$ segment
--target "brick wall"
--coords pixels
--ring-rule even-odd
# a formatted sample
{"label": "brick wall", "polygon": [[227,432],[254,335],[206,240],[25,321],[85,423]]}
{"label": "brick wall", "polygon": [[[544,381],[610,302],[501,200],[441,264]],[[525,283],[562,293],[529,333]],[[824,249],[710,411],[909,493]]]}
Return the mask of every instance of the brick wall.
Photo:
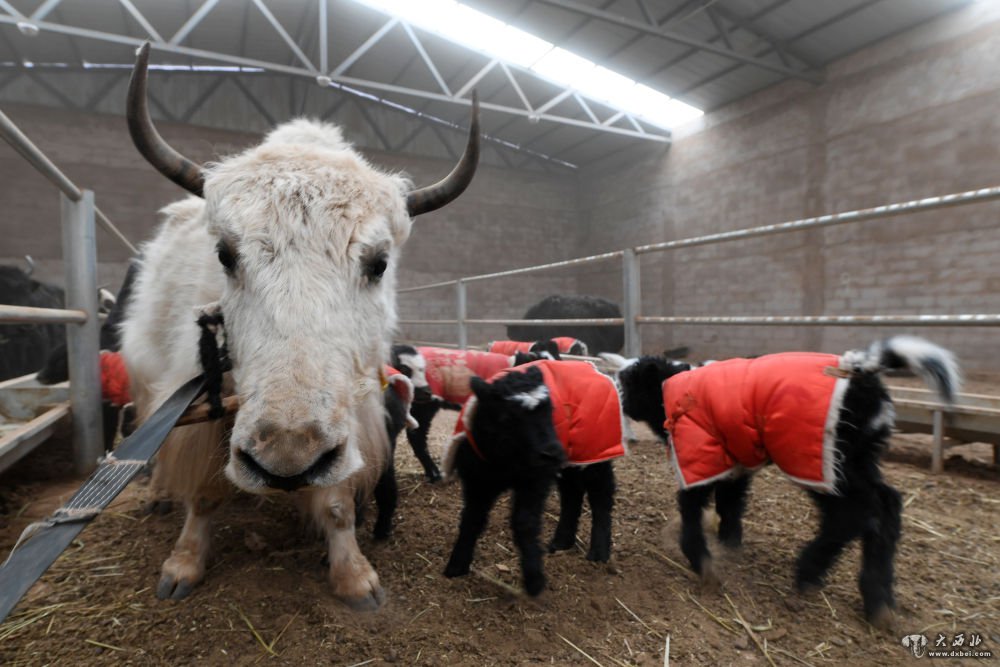
{"label": "brick wall", "polygon": [[[994,64],[1000,49],[1000,8],[979,2],[830,65],[825,84],[815,87],[799,82],[784,83],[705,116],[700,129],[676,138],[669,152],[650,152],[616,173],[584,173],[584,222],[587,230],[578,247],[583,255],[634,244],[689,237],[1000,184],[997,140],[1000,135],[1000,72]],[[648,255],[644,261],[644,311],[650,314],[707,315],[945,313],[1000,312],[999,203],[942,210],[887,220]],[[769,352],[793,348],[841,351],[893,331],[864,328],[676,327],[643,328],[644,347],[649,351],[687,343],[702,358]],[[954,348],[972,370],[1000,371],[1000,338],[993,329],[920,329],[923,334]]]}

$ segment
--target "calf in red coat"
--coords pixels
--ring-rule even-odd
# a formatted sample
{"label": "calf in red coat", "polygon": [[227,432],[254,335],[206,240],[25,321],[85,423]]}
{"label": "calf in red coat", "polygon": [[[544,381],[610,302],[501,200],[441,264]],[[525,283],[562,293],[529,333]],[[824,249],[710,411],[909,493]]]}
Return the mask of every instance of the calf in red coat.
{"label": "calf in red coat", "polygon": [[539,540],[543,507],[553,482],[558,475],[561,507],[557,529],[549,546],[550,552],[573,547],[585,492],[593,514],[588,560],[606,562],[611,552],[611,518],[614,490],[612,460],[623,455],[620,404],[614,382],[586,362],[545,360],[500,372],[487,382],[475,377],[471,383],[474,394],[463,410],[443,466],[448,476],[455,472],[462,481],[464,503],[458,536],[444,575],[452,578],[469,572],[476,542],[486,524],[490,510],[501,493],[513,489],[512,531],[520,553],[525,589],[531,595],[539,595],[545,584]]}
{"label": "calf in red coat", "polygon": [[811,494],[821,513],[819,535],[803,549],[797,561],[796,582],[800,591],[820,586],[824,576],[846,545],[858,537],[862,542],[862,564],[859,582],[866,616],[875,626],[888,627],[893,618],[893,560],[901,529],[901,495],[884,481],[879,467],[895,418],[892,402],[878,374],[886,370],[904,369],[923,377],[946,404],[952,401],[960,383],[959,367],[951,353],[927,341],[909,336],[898,336],[874,343],[867,351],[850,351],[841,356],[806,353],[775,354],[752,359],[732,359],[689,371],[685,364],[648,356],[626,363],[617,371],[626,415],[644,422],[672,444],[671,462],[678,476],[682,523],[681,548],[696,572],[708,583],[717,583],[701,526],[703,510],[714,489],[721,543],[738,547],[742,537],[741,521],[750,472],[772,462]]}
{"label": "calf in red coat", "polygon": [[411,413],[417,425],[407,431],[407,437],[413,451],[423,468],[429,482],[441,481],[441,473],[428,451],[427,436],[434,417],[441,408],[459,410],[471,394],[470,380],[473,376],[490,377],[500,370],[513,366],[531,362],[540,358],[537,353],[517,351],[510,355],[496,353],[433,347],[415,347],[403,344],[393,345],[391,356],[391,364],[412,381],[414,396]]}

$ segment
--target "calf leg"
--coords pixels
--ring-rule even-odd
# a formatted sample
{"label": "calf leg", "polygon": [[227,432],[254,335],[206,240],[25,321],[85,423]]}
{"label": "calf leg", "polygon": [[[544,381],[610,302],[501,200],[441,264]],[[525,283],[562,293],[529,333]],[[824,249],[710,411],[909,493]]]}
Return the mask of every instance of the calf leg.
{"label": "calf leg", "polygon": [[854,489],[850,489],[841,496],[823,495],[811,493],[821,513],[819,533],[816,538],[803,548],[797,560],[796,573],[796,585],[800,593],[823,585],[823,576],[834,563],[846,545],[860,534],[867,512],[864,502],[860,502]]}
{"label": "calf leg", "polygon": [[717,482],[715,486],[715,494],[716,512],[720,520],[718,531],[719,540],[725,546],[731,548],[739,547],[742,542],[742,517],[746,508],[746,498],[750,480],[749,476],[742,476],[736,478]]}
{"label": "calf leg", "polygon": [[374,494],[377,510],[377,517],[372,534],[376,540],[387,539],[392,533],[392,521],[398,502],[398,490],[395,472],[394,463],[390,460],[389,465],[380,478],[374,490]]}
{"label": "calf leg", "polygon": [[411,413],[417,419],[419,426],[406,432],[408,441],[414,454],[422,466],[426,477],[429,482],[439,482],[442,478],[441,473],[428,451],[428,432],[437,409],[427,409],[423,407],[419,409],[411,409]]}
{"label": "calf leg", "polygon": [[612,542],[611,519],[613,506],[615,487],[613,468],[610,460],[588,466],[583,469],[588,500],[591,509],[592,521],[590,547],[586,558],[591,561],[606,562],[610,559]]}
{"label": "calf leg", "polygon": [[866,617],[873,625],[888,630],[892,623],[892,610],[895,606],[893,592],[893,563],[897,543],[901,533],[901,498],[897,491],[881,481],[875,490],[874,506],[877,510],[864,524],[862,532],[862,567],[859,579],[859,585],[863,600]]}
{"label": "calf leg", "polygon": [[468,574],[474,554],[476,544],[487,524],[490,511],[503,489],[486,484],[483,480],[463,480],[463,492],[464,500],[459,529],[459,534],[454,544],[450,558],[443,575],[450,578]]}
{"label": "calf leg", "polygon": [[548,546],[549,551],[553,552],[571,549],[574,545],[578,527],[579,518],[581,513],[584,494],[584,487],[581,468],[570,466],[562,470],[558,482],[558,487],[560,499],[560,514],[558,523],[552,539]]}
{"label": "calf leg", "polygon": [[689,561],[694,571],[701,576],[703,583],[713,586],[717,585],[718,581],[711,564],[711,555],[708,550],[702,527],[702,513],[709,499],[712,489],[712,485],[705,485],[683,490],[678,493],[678,498],[682,522],[680,543],[682,551]]}
{"label": "calf leg", "polygon": [[182,531],[170,555],[163,564],[156,592],[158,598],[179,600],[189,595],[197,584],[204,578],[206,562],[210,544],[211,513],[219,506],[220,502],[201,499],[194,499],[185,502],[187,514]]}
{"label": "calf leg", "polygon": [[537,596],[544,588],[546,583],[543,567],[540,540],[542,517],[545,503],[550,491],[552,482],[551,478],[536,478],[525,481],[514,489],[511,519],[511,527],[515,543],[519,550],[525,590],[530,596]]}

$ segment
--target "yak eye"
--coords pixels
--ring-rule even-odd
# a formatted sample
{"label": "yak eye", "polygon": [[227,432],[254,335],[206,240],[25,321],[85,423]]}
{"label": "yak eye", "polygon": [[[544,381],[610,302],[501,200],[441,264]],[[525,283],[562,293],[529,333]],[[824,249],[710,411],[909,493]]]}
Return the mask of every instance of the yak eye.
{"label": "yak eye", "polygon": [[227,246],[220,242],[217,246],[217,255],[220,262],[225,269],[227,273],[232,273],[236,267],[236,257]]}
{"label": "yak eye", "polygon": [[372,283],[377,283],[380,279],[386,270],[388,265],[386,255],[380,254],[366,261],[364,268],[365,277]]}

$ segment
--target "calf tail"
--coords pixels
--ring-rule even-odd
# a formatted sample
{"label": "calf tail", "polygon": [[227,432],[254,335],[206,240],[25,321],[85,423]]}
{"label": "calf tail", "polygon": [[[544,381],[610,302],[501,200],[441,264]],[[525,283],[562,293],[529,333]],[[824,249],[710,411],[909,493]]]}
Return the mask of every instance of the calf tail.
{"label": "calf tail", "polygon": [[921,377],[930,388],[934,390],[944,403],[953,403],[962,381],[960,368],[954,355],[946,349],[919,337],[904,335],[900,335],[874,342],[867,350],[854,350],[846,352],[841,358],[840,366],[845,371],[875,373],[887,370],[907,370]]}

